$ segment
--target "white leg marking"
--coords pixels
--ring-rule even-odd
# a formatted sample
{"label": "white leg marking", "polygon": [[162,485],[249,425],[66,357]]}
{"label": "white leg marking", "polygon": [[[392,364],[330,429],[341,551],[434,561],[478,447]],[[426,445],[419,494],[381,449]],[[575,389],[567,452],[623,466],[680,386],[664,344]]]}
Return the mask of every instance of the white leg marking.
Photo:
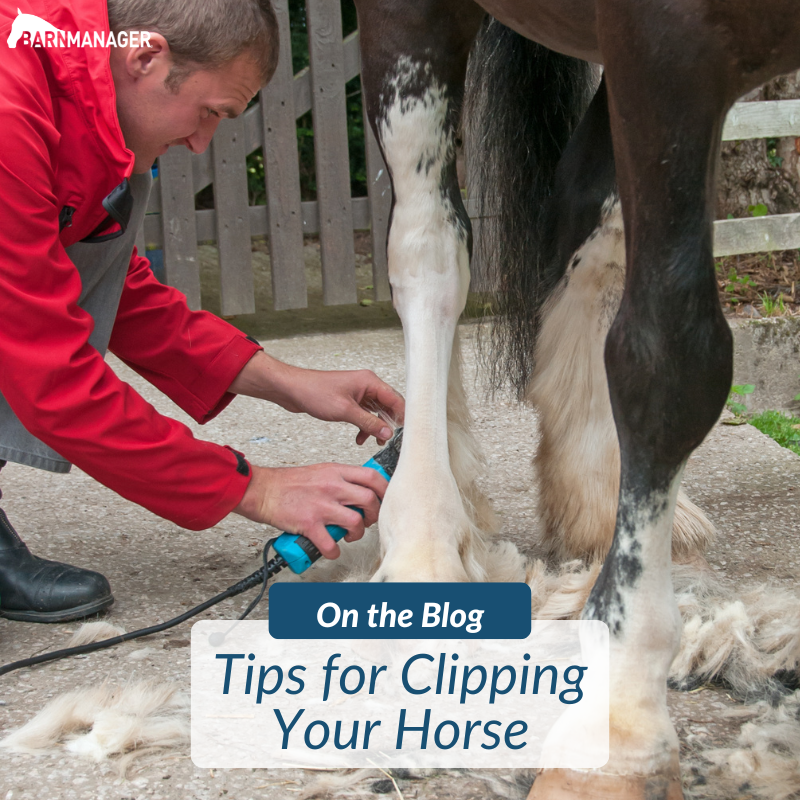
{"label": "white leg marking", "polygon": [[671,545],[673,517],[682,469],[664,494],[652,494],[646,501],[622,495],[620,521],[615,543],[584,611],[584,617],[605,620],[611,631],[611,664],[610,707],[611,757],[603,772],[621,775],[648,775],[673,773],[678,763],[678,740],[667,711],[666,698],[667,675],[680,643],[681,619],[672,587],[671,570]]}
{"label": "white leg marking", "polygon": [[395,99],[381,122],[381,137],[395,192],[395,203],[388,245],[389,273],[395,306],[401,318],[405,336],[407,377],[405,430],[401,458],[381,509],[380,526],[384,559],[375,580],[458,580],[481,579],[481,575],[470,574],[462,561],[470,526],[450,464],[447,428],[448,379],[457,320],[466,302],[469,280],[467,237],[442,186],[444,169],[453,157],[454,139],[446,124],[447,100],[444,88],[431,79],[420,96],[401,96],[427,68],[404,59],[398,65],[394,79]]}

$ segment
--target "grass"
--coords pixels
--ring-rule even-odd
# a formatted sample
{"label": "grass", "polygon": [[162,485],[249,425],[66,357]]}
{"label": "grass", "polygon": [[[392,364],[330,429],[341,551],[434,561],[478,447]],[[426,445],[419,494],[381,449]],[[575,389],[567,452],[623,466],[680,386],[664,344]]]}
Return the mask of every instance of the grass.
{"label": "grass", "polygon": [[759,430],[772,438],[782,446],[787,448],[796,454],[800,456],[800,418],[776,411],[768,410],[749,418],[748,422]]}

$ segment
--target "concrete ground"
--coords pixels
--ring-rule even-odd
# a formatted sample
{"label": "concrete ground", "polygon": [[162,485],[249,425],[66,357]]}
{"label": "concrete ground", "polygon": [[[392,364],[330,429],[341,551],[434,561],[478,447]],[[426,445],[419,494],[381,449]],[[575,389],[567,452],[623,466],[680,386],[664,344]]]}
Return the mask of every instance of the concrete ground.
{"label": "concrete ground", "polygon": [[[98,569],[110,579],[117,601],[106,618],[128,630],[165,620],[215,594],[258,567],[259,545],[273,532],[236,516],[200,534],[183,530],[123,500],[78,471],[62,477],[10,464],[2,473],[3,507],[35,553]],[[685,489],[717,525],[721,536],[708,557],[715,571],[738,587],[766,581],[797,588],[800,564],[800,459],[751,427],[718,425],[688,464]],[[99,798],[115,800],[295,797],[314,775],[298,772],[257,770],[211,771],[194,767],[187,747],[135,769],[122,780],[110,765],[75,760],[61,752],[44,757],[0,755],[0,800]],[[30,719],[49,699],[75,687],[148,678],[174,681],[189,688],[189,625],[166,633],[89,656],[75,658],[0,678],[0,735]],[[261,402],[241,397],[219,418],[201,429],[117,361],[113,367],[161,411],[187,422],[200,436],[241,449],[254,463],[277,466],[331,460],[359,464],[371,454],[374,447],[357,448],[352,430],[290,414]],[[501,517],[502,535],[536,556],[537,513],[530,468],[537,433],[534,414],[507,399],[487,401],[475,380],[474,327],[464,326],[466,373],[479,438],[487,455],[489,473],[485,485]],[[289,338],[264,343],[271,354],[299,365],[318,368],[371,368],[402,391],[404,376],[402,334],[398,329]],[[722,689],[706,688],[691,694],[670,693],[670,706],[687,756],[706,745],[732,743],[738,724],[725,719],[721,712],[736,705]],[[0,643],[3,663],[65,645],[78,624],[34,625],[1,620]],[[399,777],[399,787],[405,798],[481,798],[497,796],[476,777],[440,773],[417,779]],[[249,594],[224,602],[206,615],[227,619],[239,613],[251,599]],[[697,797],[720,798],[712,778],[687,774],[687,787],[697,783]],[[395,792],[384,774],[362,785],[379,795]]]}

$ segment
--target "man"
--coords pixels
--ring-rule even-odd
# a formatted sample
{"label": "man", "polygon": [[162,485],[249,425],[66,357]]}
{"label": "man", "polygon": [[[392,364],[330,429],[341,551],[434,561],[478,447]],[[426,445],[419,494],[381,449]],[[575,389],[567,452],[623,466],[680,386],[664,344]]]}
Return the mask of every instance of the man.
{"label": "man", "polygon": [[[310,537],[325,556],[335,557],[339,550],[325,530],[327,523],[345,527],[352,541],[376,520],[386,483],[372,470],[332,464],[278,470],[252,466],[234,450],[195,439],[184,425],[160,415],[103,362],[108,348],[200,422],[209,421],[238,394],[264,398],[292,411],[357,425],[359,445],[372,435],[382,442],[391,432],[370,409],[401,419],[403,399],[371,372],[319,372],[291,367],[268,356],[255,341],[209,313],[189,311],[182,294],[155,281],[147,261],[131,248],[148,200],[151,164],[172,145],[203,152],[222,117],[236,117],[274,72],[278,49],[277,25],[268,0],[26,0],[26,9],[4,0],[0,6],[0,192],[3,220],[0,229],[0,467],[8,461],[65,473],[72,463],[123,496],[193,531],[211,527],[231,512]],[[96,572],[34,557],[0,509],[0,615],[26,621],[64,621],[97,612],[114,602],[107,579]],[[85,33],[116,34],[111,47],[85,47]],[[70,39],[51,33],[49,42],[36,29],[74,34]],[[351,506],[364,509],[364,519]]]}

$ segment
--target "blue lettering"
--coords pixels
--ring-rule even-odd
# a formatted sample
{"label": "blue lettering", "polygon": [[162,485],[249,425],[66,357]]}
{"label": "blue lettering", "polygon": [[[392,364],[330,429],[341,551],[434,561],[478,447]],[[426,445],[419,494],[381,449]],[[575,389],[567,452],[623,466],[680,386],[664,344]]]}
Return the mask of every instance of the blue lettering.
{"label": "blue lettering", "polygon": [[283,732],[282,747],[284,750],[288,748],[288,739],[291,731],[303,713],[305,709],[300,709],[292,720],[288,727],[286,725],[279,709],[273,709]]}
{"label": "blue lettering", "polygon": [[423,689],[415,689],[410,686],[408,682],[408,672],[411,665],[416,661],[420,659],[425,659],[433,663],[434,659],[430,654],[421,653],[414,656],[407,660],[402,671],[402,684],[406,691],[412,694],[420,695],[430,691],[430,685]]}
{"label": "blue lettering", "polygon": [[[526,746],[527,742],[522,742],[521,744],[517,745],[512,744],[510,740],[513,737],[522,735],[527,731],[528,727],[526,722],[519,720],[511,723],[507,729],[504,738],[506,746],[510,749],[517,750]],[[521,726],[520,730],[515,732],[514,727]]]}
{"label": "blue lettering", "polygon": [[216,659],[227,659],[225,678],[223,690],[223,694],[229,694],[229,689],[232,667],[233,659],[244,659],[244,654],[217,654]]}
{"label": "blue lettering", "polygon": [[396,749],[402,749],[403,738],[405,731],[418,731],[422,732],[421,745],[420,749],[426,749],[428,732],[430,720],[431,710],[425,709],[424,724],[420,727],[415,727],[405,726],[406,709],[401,709],[396,744]]}

